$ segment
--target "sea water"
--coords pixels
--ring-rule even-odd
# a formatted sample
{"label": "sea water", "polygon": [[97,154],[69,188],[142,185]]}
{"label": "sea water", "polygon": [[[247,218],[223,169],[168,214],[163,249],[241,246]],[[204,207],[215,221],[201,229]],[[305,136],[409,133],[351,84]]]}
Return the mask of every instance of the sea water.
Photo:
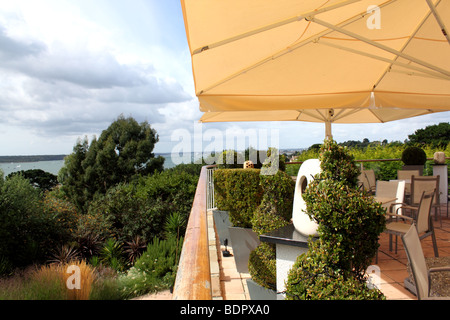
{"label": "sea water", "polygon": [[[3,172],[5,177],[13,172],[23,171],[35,169],[40,169],[47,172],[57,175],[62,167],[64,166],[64,160],[53,160],[51,161],[24,162],[0,163],[0,168]],[[157,156],[161,155],[165,158],[164,167],[165,169],[169,169],[175,166],[170,153],[165,153],[161,154],[154,154]],[[194,156],[191,158],[194,159]]]}

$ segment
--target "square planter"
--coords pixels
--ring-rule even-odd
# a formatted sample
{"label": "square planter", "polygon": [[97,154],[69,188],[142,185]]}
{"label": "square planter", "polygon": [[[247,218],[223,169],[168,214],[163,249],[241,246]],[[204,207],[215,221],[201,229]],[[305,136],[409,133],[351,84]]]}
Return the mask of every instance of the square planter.
{"label": "square planter", "polygon": [[230,236],[231,245],[233,249],[233,253],[238,273],[248,273],[248,262],[250,254],[260,243],[260,241],[257,233],[256,233],[250,228],[229,227],[228,231]]}
{"label": "square planter", "polygon": [[247,279],[247,286],[249,291],[250,299],[253,300],[277,300],[277,294],[275,290],[268,289],[261,286],[252,280],[251,279]]}

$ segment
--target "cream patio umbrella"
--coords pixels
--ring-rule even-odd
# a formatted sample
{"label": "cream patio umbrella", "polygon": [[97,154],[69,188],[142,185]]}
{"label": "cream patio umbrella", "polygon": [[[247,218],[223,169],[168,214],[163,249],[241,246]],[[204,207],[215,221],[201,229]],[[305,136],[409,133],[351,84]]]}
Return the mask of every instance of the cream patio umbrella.
{"label": "cream patio umbrella", "polygon": [[196,93],[203,115],[201,122],[246,121],[318,121],[326,123],[326,134],[331,137],[331,123],[355,123],[386,122],[436,112],[450,111],[450,0],[331,0],[327,1],[307,0],[181,0],[188,42],[191,54]]}

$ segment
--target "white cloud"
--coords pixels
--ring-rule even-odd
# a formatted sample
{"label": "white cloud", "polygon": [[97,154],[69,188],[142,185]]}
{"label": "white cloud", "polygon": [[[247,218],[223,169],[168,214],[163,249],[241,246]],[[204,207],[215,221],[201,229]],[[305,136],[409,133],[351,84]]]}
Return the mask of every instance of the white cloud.
{"label": "white cloud", "polygon": [[[16,0],[12,1],[0,0],[0,138],[0,154],[47,154],[70,153],[78,137],[98,135],[121,114],[134,117],[138,121],[148,121],[161,137],[156,147],[157,152],[169,152],[176,142],[171,141],[172,133],[178,129],[186,129],[193,137],[195,124],[201,116],[195,95],[190,56],[187,45],[183,20],[179,0],[135,0],[128,2],[121,0]],[[333,125],[334,138],[339,142],[347,140],[403,140],[417,129],[433,124],[450,120],[449,112],[442,114],[410,119],[383,124],[345,125]],[[278,129],[280,138],[279,146],[283,148],[305,148],[324,139],[324,124],[301,122],[251,122],[247,123],[215,123],[203,124],[203,130],[215,129],[225,134],[227,129]]]}
{"label": "white cloud", "polygon": [[[180,53],[171,53],[154,42],[150,52],[145,51],[149,44],[140,45],[135,42],[124,42],[127,38],[119,24],[112,28],[107,16],[104,26],[84,15],[88,2],[49,1],[19,1],[0,10],[0,118],[4,131],[0,154],[18,153],[21,144],[23,154],[28,153],[31,147],[36,148],[35,153],[39,153],[39,140],[43,150],[48,150],[48,140],[71,139],[70,150],[77,140],[73,137],[98,135],[121,114],[134,117],[139,121],[147,120],[150,124],[160,123],[165,132],[170,130],[166,122],[174,120],[163,112],[169,107],[186,111],[183,102],[193,99],[183,87],[192,80],[179,79],[179,74],[188,75],[179,59],[172,63],[166,61]],[[55,148],[54,153],[59,153],[60,143],[52,143]],[[109,5],[109,1],[92,5],[102,12],[98,4]],[[24,137],[35,142],[23,144]]]}

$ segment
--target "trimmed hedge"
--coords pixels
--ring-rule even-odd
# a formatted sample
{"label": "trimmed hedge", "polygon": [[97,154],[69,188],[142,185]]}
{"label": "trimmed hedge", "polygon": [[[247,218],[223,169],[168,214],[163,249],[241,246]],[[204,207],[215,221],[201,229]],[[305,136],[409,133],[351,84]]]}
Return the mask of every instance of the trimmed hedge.
{"label": "trimmed hedge", "polygon": [[255,211],[261,202],[263,193],[263,190],[260,184],[260,169],[219,169],[214,172],[214,179],[215,201],[219,210],[228,211],[232,225],[236,227],[251,228],[251,222]]}

